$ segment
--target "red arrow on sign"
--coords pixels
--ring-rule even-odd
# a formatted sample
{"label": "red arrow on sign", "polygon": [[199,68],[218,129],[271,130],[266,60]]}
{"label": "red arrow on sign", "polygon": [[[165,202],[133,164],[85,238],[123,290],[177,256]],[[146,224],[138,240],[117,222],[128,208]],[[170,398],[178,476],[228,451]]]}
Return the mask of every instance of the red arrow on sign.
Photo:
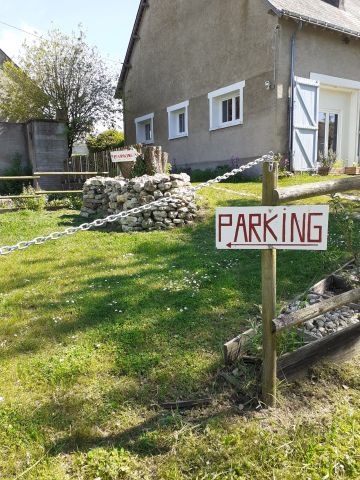
{"label": "red arrow on sign", "polygon": [[[274,245],[270,244],[257,244],[257,246],[265,246],[269,248],[269,249],[283,246],[291,246],[296,247],[305,246],[309,247],[318,246],[318,242],[314,242],[316,243],[306,244],[278,244]],[[230,249],[231,249],[236,246],[240,246],[238,247],[244,246],[248,246],[251,244],[245,244],[233,243],[229,242],[226,246]]]}

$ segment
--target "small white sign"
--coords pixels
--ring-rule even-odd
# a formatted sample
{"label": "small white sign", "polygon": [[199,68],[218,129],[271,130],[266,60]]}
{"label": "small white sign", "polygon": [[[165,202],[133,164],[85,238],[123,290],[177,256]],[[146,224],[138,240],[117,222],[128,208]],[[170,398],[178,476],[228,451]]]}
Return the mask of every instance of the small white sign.
{"label": "small white sign", "polygon": [[327,250],[329,207],[324,205],[306,205],[300,206],[252,207],[235,207],[217,208],[216,213],[216,245],[218,249],[261,249],[304,250]]}
{"label": "small white sign", "polygon": [[110,152],[112,162],[115,163],[131,162],[135,162],[139,154],[136,150],[132,149],[128,149],[130,150],[123,150]]}

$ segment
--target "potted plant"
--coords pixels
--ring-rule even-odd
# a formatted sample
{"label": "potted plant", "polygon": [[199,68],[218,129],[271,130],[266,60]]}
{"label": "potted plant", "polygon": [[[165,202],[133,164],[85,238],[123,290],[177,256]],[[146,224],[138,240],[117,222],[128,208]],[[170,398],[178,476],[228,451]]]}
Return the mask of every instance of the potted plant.
{"label": "potted plant", "polygon": [[350,167],[345,167],[345,174],[351,175],[355,175],[360,174],[360,166],[358,165],[354,162],[352,166]]}
{"label": "potted plant", "polygon": [[337,159],[330,171],[330,174],[333,175],[339,175],[344,174],[345,171],[344,162],[342,159]]}
{"label": "potted plant", "polygon": [[326,156],[324,153],[320,152],[319,153],[320,166],[318,168],[318,174],[324,176],[328,175],[331,169],[337,160],[337,154],[331,148]]}

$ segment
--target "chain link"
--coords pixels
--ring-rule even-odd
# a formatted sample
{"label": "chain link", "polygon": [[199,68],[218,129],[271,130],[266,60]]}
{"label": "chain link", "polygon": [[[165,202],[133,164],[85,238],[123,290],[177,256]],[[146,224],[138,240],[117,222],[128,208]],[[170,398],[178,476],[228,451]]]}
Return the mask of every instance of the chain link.
{"label": "chain link", "polygon": [[[73,235],[80,231],[86,231],[94,227],[100,227],[108,223],[112,223],[122,218],[141,213],[144,211],[153,209],[154,207],[163,206],[175,198],[176,196],[172,195],[139,207],[134,208],[130,210],[121,212],[117,214],[113,214],[103,219],[97,219],[92,222],[83,224],[77,227],[70,227],[61,232],[54,232],[46,236],[39,236],[30,241],[22,241],[12,246],[4,246],[0,248],[0,256],[7,255],[19,250],[24,250],[33,245],[41,245],[52,240],[54,241],[68,235]],[[196,192],[202,189],[227,179],[266,161],[274,162],[274,155],[271,151],[269,154],[250,162],[242,166],[215,178],[188,189],[183,193],[188,194]]]}

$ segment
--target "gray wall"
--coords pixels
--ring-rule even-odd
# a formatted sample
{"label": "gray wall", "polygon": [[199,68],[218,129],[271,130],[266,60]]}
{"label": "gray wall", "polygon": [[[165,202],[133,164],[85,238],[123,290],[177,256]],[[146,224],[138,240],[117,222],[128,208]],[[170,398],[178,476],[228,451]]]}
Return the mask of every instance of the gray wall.
{"label": "gray wall", "polygon": [[[67,146],[66,125],[60,122],[48,120],[33,120],[25,124],[15,123],[0,122],[0,174],[9,169],[13,163],[16,154],[20,154],[24,166],[28,164],[31,166],[33,172],[40,171],[58,172],[64,170],[64,161],[67,157]],[[61,186],[61,177],[44,177],[39,181],[41,189],[59,189]]]}
{"label": "gray wall", "polygon": [[25,166],[29,164],[29,158],[26,134],[26,124],[0,122],[0,174],[3,173],[11,167],[16,155],[21,155],[22,165]]}
{"label": "gray wall", "polygon": [[[127,143],[132,145],[136,141],[134,119],[143,115],[154,112],[155,143],[161,145],[170,155],[170,160],[181,166],[189,165],[199,168],[212,168],[221,164],[229,164],[232,157],[241,158],[241,163],[278,147],[275,140],[276,122],[276,93],[265,89],[264,82],[273,79],[275,53],[273,48],[274,30],[278,22],[277,17],[270,15],[262,0],[184,0],[173,2],[161,0],[152,0],[149,7],[145,12],[140,31],[140,39],[135,45],[124,90],[125,110],[125,130]],[[246,79],[244,95],[244,125],[209,132],[209,106],[207,94],[212,91]],[[167,107],[189,99],[189,137],[168,141]]]}
{"label": "gray wall", "polygon": [[311,72],[337,77],[360,81],[360,44],[358,40],[351,38],[349,44],[345,43],[343,35],[332,31],[314,28],[310,25],[304,25],[299,31],[299,25],[291,20],[281,19],[280,24],[280,32],[278,74],[278,82],[285,94],[277,101],[276,124],[276,135],[277,151],[284,153],[288,151],[288,91],[290,84],[291,56],[291,38],[294,32],[297,32],[296,38],[295,75],[309,79]]}
{"label": "gray wall", "polygon": [[[65,124],[57,121],[39,120],[34,120],[27,123],[27,134],[29,149],[29,156],[33,171],[48,172],[60,172],[64,170],[64,161],[68,158],[66,128]],[[42,177],[39,183],[42,189],[46,190],[59,189],[61,186],[61,177]]]}

